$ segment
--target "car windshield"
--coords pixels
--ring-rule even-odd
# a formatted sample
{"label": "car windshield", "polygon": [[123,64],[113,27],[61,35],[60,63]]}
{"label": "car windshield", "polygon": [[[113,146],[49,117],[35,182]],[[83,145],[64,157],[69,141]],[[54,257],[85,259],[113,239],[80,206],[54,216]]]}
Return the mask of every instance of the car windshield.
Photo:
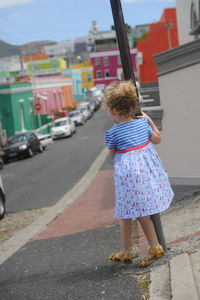
{"label": "car windshield", "polygon": [[71,112],[69,115],[70,117],[79,116],[80,114],[81,113],[77,111],[75,112]]}
{"label": "car windshield", "polygon": [[15,143],[27,141],[27,139],[26,135],[22,134],[23,135],[16,135],[9,138],[8,139],[8,144],[15,144]]}
{"label": "car windshield", "polygon": [[68,124],[67,120],[61,120],[63,121],[59,121],[55,122],[53,127],[57,127],[67,125]]}

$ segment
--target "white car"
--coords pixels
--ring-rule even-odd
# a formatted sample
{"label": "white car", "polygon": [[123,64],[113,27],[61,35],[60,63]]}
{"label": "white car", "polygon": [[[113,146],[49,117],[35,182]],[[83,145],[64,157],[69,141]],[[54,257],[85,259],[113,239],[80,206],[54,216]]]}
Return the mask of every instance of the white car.
{"label": "white car", "polygon": [[52,138],[50,134],[42,134],[36,133],[38,137],[38,140],[39,138],[41,144],[43,148],[43,150],[47,149],[45,148],[53,144],[54,143]]}
{"label": "white car", "polygon": [[86,119],[83,115],[80,110],[76,110],[71,112],[70,111],[69,116],[72,121],[74,121],[75,125],[84,125],[86,120]]}
{"label": "white car", "polygon": [[51,136],[53,140],[64,137],[68,137],[75,133],[75,125],[73,121],[68,117],[64,117],[66,118],[62,118],[56,119],[51,130]]}
{"label": "white car", "polygon": [[92,113],[90,109],[89,110],[87,106],[81,105],[78,107],[77,108],[78,111],[79,109],[84,116],[87,121],[90,117],[91,119]]}

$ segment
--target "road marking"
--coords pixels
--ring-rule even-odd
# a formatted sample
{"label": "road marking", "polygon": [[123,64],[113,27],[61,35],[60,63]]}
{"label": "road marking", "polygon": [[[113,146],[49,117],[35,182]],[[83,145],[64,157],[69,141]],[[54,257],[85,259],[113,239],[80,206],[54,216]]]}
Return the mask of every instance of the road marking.
{"label": "road marking", "polygon": [[82,194],[87,188],[95,177],[102,166],[104,162],[108,155],[108,149],[103,149],[96,159],[85,174],[75,186],[68,192],[53,206],[49,208],[47,212],[43,215],[39,217],[31,224],[25,228],[18,232],[12,237],[8,240],[3,243],[0,247],[0,265],[4,262],[23,246],[30,240],[46,229],[48,224],[60,214],[66,208],[73,204]]}

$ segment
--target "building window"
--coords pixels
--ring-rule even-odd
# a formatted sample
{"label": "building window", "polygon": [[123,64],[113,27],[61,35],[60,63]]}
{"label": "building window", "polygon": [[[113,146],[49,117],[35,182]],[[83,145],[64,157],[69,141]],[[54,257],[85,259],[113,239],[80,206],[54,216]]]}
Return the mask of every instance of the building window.
{"label": "building window", "polygon": [[87,83],[92,82],[92,74],[88,73],[90,74],[87,74],[87,78],[86,79]]}
{"label": "building window", "polygon": [[121,63],[121,59],[120,54],[117,58],[117,62],[119,66],[120,65],[123,63]]}
{"label": "building window", "polygon": [[105,78],[111,77],[110,76],[110,70],[105,70],[104,73]]}
{"label": "building window", "polygon": [[105,66],[109,66],[109,61],[108,57],[104,57],[103,60],[104,67]]}
{"label": "building window", "polygon": [[96,77],[100,79],[101,77],[102,79],[102,74],[101,70],[97,70],[99,71],[96,71]]}
{"label": "building window", "polygon": [[192,3],[191,8],[191,22],[190,20],[191,26],[190,24],[191,29],[190,34],[194,36],[194,39],[198,39],[198,36],[200,32],[200,25],[198,21],[197,12],[196,8],[194,4],[195,3]]}
{"label": "building window", "polygon": [[100,57],[99,57],[95,59],[95,66],[100,66],[101,62]]}

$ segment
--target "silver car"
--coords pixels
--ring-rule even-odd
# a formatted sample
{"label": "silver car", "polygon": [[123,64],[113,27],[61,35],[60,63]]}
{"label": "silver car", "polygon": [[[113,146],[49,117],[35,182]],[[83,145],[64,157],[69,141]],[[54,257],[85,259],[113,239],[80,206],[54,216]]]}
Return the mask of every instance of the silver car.
{"label": "silver car", "polygon": [[83,115],[80,110],[76,110],[71,112],[70,111],[69,116],[72,121],[74,121],[75,125],[84,125],[86,121],[86,119]]}
{"label": "silver car", "polygon": [[87,121],[92,115],[91,111],[86,107],[84,106],[80,106],[76,109],[80,111],[81,111],[81,112]]}

